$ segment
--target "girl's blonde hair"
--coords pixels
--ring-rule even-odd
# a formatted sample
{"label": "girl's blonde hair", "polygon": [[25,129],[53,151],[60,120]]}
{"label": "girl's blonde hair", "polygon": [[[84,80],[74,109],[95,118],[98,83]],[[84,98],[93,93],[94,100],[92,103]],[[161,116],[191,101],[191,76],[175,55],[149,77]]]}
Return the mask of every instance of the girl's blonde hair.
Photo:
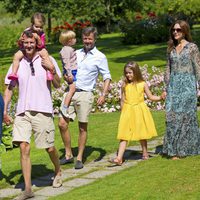
{"label": "girl's blonde hair", "polygon": [[61,32],[59,39],[59,42],[63,45],[67,45],[69,41],[70,40],[75,38],[76,37],[76,33],[74,31],[69,30]]}
{"label": "girl's blonde hair", "polygon": [[131,61],[127,63],[124,67],[124,80],[127,84],[129,82],[127,78],[126,77],[126,69],[128,68],[133,71],[134,79],[134,81],[138,83],[144,81],[144,80],[141,73],[139,66],[135,61]]}
{"label": "girl's blonde hair", "polygon": [[34,25],[35,24],[35,20],[36,18],[41,21],[39,22],[41,23],[43,27],[45,24],[45,18],[43,14],[39,12],[38,12],[34,13],[34,14],[31,18],[31,24]]}
{"label": "girl's blonde hair", "polygon": [[126,65],[125,63],[124,70],[124,76],[122,90],[124,91],[126,84],[130,82],[126,77],[126,70],[127,68],[131,70],[132,70],[134,77],[134,82],[138,83],[144,81],[143,76],[142,78],[142,73],[141,73],[139,65],[134,61],[132,61],[128,62]]}

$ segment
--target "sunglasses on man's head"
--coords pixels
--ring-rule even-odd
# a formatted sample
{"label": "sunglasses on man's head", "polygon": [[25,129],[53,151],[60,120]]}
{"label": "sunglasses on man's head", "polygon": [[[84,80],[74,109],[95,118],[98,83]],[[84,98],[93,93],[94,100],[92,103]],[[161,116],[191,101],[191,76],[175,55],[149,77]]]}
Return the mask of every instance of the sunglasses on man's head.
{"label": "sunglasses on man's head", "polygon": [[33,66],[33,62],[30,62],[31,74],[33,77],[35,75],[35,71]]}
{"label": "sunglasses on man's head", "polygon": [[182,29],[180,28],[174,28],[173,27],[172,32],[176,32],[174,31],[178,32],[182,32]]}

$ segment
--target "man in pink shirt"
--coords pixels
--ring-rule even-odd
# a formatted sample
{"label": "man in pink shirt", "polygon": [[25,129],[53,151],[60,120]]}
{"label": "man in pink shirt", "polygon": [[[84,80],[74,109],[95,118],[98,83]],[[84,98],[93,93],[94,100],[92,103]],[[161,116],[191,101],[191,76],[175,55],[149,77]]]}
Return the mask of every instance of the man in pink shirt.
{"label": "man in pink shirt", "polygon": [[[31,172],[30,149],[30,143],[32,131],[33,130],[36,147],[46,149],[55,168],[55,175],[53,183],[53,187],[59,187],[62,185],[61,172],[57,150],[54,146],[54,135],[55,129],[52,115],[53,113],[53,108],[51,96],[51,81],[46,80],[46,70],[51,71],[54,75],[52,82],[55,88],[60,86],[60,81],[61,73],[55,61],[52,58],[52,63],[47,61],[42,60],[37,51],[37,43],[31,31],[25,31],[25,38],[23,42],[26,56],[20,61],[20,66],[18,72],[18,86],[19,94],[16,115],[13,128],[13,142],[20,146],[21,156],[21,162],[22,172],[25,183],[25,191],[16,199],[21,200],[30,198],[34,196],[31,187]],[[7,112],[8,105],[11,99],[14,86],[12,81],[8,80],[7,76],[12,68],[10,67],[5,80],[7,87],[4,94],[5,109],[4,110],[4,121],[8,124],[11,122]]]}

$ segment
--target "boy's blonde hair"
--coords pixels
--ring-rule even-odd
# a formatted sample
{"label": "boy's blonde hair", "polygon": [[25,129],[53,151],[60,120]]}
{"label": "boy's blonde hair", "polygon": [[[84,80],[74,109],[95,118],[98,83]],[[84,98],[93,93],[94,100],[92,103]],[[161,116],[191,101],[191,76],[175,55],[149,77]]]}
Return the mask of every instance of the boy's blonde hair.
{"label": "boy's blonde hair", "polygon": [[69,30],[61,32],[59,39],[59,42],[63,45],[67,45],[70,39],[74,39],[76,37],[76,33],[75,32],[71,30]]}

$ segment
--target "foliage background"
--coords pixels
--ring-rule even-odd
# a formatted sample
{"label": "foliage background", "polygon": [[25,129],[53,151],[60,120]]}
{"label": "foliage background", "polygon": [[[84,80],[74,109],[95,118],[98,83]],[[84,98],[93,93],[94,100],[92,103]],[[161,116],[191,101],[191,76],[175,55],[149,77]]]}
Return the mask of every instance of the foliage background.
{"label": "foliage background", "polygon": [[[121,42],[123,38],[120,32],[114,33],[112,31],[119,31],[119,25],[120,21],[126,18],[130,19],[135,17],[138,13],[145,15],[150,12],[154,12],[158,16],[163,16],[163,14],[168,14],[175,18],[182,16],[189,16],[191,23],[197,24],[199,21],[199,13],[200,7],[199,0],[190,0],[186,1],[180,0],[173,1],[169,0],[136,1],[132,0],[101,0],[97,1],[85,0],[35,0],[0,0],[6,6],[7,10],[12,11],[14,14],[7,13],[0,3],[0,93],[4,88],[4,76],[12,60],[12,56],[17,49],[16,42],[22,30],[30,24],[30,16],[36,11],[46,12],[47,22],[47,30],[51,31],[53,27],[61,25],[66,21],[71,23],[77,20],[89,20],[95,25],[97,25],[101,33],[112,32],[111,34],[102,34],[98,40],[97,45],[100,50],[106,54],[108,60],[114,83],[117,83],[122,75],[122,70],[125,63],[131,60],[137,60],[141,67],[148,63],[149,69],[149,73],[151,73],[151,67],[155,66],[163,71],[165,64],[166,41],[154,44],[126,45]],[[97,199],[105,197],[107,199],[134,199],[134,197],[141,199],[199,199],[199,180],[197,173],[199,170],[199,156],[192,156],[175,162],[159,157],[142,162],[138,166],[99,181],[94,184],[75,190],[60,198],[65,200],[66,196],[70,199],[74,199],[80,196],[84,199]],[[86,163],[93,161],[101,154],[116,152],[118,145],[116,138],[117,127],[120,114],[119,112],[110,113],[96,114],[90,116],[90,125],[88,129],[88,140],[86,148]],[[23,181],[21,174],[19,159],[19,149],[15,147],[12,151],[8,151],[2,155],[2,176],[0,180],[1,189]],[[52,166],[45,152],[34,148],[34,144],[31,143],[32,150],[31,159],[33,162],[33,178],[42,176],[52,172]],[[152,112],[158,132],[159,136],[163,135],[165,128],[164,112]],[[77,154],[77,136],[78,138],[77,120],[69,126],[72,133],[72,147],[75,157]],[[48,50],[56,59],[61,67],[58,53],[61,47],[60,45],[49,43],[47,46]],[[64,149],[58,129],[56,125],[56,147],[58,148],[60,157],[64,157]],[[200,26],[195,25],[193,31],[193,36],[196,43],[200,45],[199,35],[200,33]],[[64,169],[73,167],[73,165],[63,166]],[[54,124],[58,124],[57,117]],[[76,49],[82,45],[77,44]]]}

